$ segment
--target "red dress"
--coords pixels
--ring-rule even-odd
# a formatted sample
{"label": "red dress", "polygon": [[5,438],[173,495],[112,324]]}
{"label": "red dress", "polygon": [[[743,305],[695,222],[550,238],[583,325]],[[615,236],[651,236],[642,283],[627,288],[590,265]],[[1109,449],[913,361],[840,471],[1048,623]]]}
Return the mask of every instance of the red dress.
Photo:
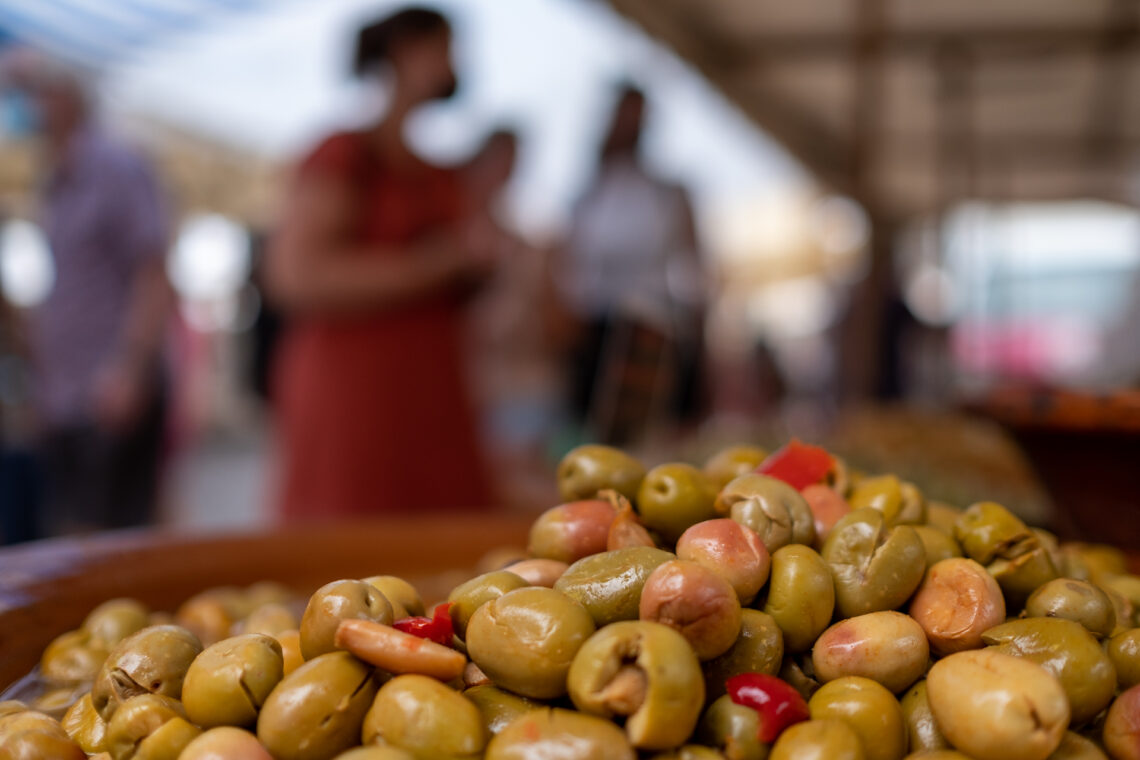
{"label": "red dress", "polygon": [[[485,508],[491,504],[491,491],[480,450],[462,355],[462,302],[460,294],[440,293],[402,306],[349,316],[298,316],[288,325],[276,368],[275,393],[283,455],[281,514],[286,520]],[[354,237],[364,255],[395,255],[386,252],[453,224],[461,217],[463,200],[455,173],[421,164],[395,172],[385,167],[358,134],[346,133],[330,136],[300,167],[300,173],[346,180],[355,189],[360,208]]]}

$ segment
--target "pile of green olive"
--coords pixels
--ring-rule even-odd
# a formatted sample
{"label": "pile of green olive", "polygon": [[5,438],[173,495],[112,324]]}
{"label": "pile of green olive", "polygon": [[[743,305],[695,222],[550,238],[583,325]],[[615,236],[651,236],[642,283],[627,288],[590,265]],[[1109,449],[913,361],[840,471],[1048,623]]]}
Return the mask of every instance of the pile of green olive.
{"label": "pile of green olive", "polygon": [[[60,635],[44,651],[38,677],[51,688],[30,702],[0,701],[0,760],[97,757],[103,760],[636,760],[901,760],[905,758],[997,760],[1140,759],[1140,577],[1128,573],[1122,552],[1103,546],[1061,543],[991,501],[960,509],[927,500],[915,486],[892,475],[859,474],[828,453],[795,442],[772,454],[747,445],[725,449],[700,467],[673,462],[650,469],[618,449],[593,445],[576,448],[559,464],[558,484],[565,503],[545,511],[532,526],[525,557],[461,583],[436,606],[426,606],[415,587],[394,575],[333,581],[302,601],[275,583],[202,592],[169,616],[128,599],[111,600],[91,611],[79,629]],[[774,706],[777,696],[741,697],[741,682],[778,685],[796,704]]]}

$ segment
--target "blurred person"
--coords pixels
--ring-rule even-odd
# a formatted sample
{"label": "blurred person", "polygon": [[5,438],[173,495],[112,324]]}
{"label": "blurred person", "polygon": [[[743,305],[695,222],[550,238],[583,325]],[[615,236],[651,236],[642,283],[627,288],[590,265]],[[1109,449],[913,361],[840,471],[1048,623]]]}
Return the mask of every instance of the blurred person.
{"label": "blurred person", "polygon": [[54,262],[55,280],[49,296],[31,313],[29,339],[33,364],[40,457],[46,492],[37,531],[42,536],[147,524],[155,517],[165,420],[164,338],[174,296],[164,273],[169,224],[158,184],[143,156],[105,130],[94,110],[86,80],[79,73],[34,51],[21,49],[7,53],[0,69],[9,97],[22,98],[25,126],[42,138],[41,221]]}
{"label": "blurred person", "polygon": [[[19,543],[36,538],[35,513],[41,491],[38,470],[30,443],[31,423],[28,397],[30,389],[26,327],[15,307],[6,299],[2,281],[0,281],[0,545]],[[0,213],[0,225],[5,220]]]}
{"label": "blurred person", "polygon": [[459,172],[432,166],[416,156],[404,141],[405,119],[421,105],[449,98],[458,86],[450,55],[450,23],[436,11],[411,7],[363,28],[358,36],[353,67],[359,76],[380,75],[389,85],[389,108],[381,121],[361,130],[330,135],[301,163],[266,263],[267,282],[288,320],[279,350],[274,389],[283,457],[279,512],[284,519],[484,508],[494,500],[481,449],[462,356],[464,303],[493,268],[496,234],[484,219],[468,217]]}
{"label": "blurred person", "polygon": [[697,410],[704,318],[704,275],[691,205],[685,189],[655,176],[642,162],[639,151],[646,105],[644,93],[629,84],[620,88],[610,126],[602,144],[597,173],[576,206],[560,277],[569,306],[581,326],[571,357],[573,366],[572,410],[590,434],[619,444],[642,436],[650,426],[664,421],[689,422]]}
{"label": "blurred person", "polygon": [[[500,266],[473,304],[471,319],[474,381],[484,414],[484,427],[499,469],[518,472],[518,465],[546,476],[545,446],[556,425],[560,374],[552,347],[556,323],[562,316],[550,276],[548,251],[535,247],[517,235],[506,232],[499,238]],[[503,192],[514,171],[518,146],[517,134],[504,128],[492,132],[462,171],[473,214],[490,217],[497,228],[510,230],[512,226],[502,206]]]}

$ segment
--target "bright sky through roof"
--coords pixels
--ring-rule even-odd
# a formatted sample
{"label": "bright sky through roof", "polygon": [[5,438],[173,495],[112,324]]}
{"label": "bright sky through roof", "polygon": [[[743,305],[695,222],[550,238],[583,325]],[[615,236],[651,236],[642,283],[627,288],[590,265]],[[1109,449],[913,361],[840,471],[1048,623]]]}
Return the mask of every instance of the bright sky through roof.
{"label": "bright sky through roof", "polygon": [[[697,75],[601,3],[590,0],[453,0],[439,3],[456,21],[457,60],[464,89],[455,101],[425,111],[413,124],[412,140],[424,153],[441,161],[464,156],[488,129],[504,121],[523,131],[523,153],[510,198],[516,215],[532,230],[556,229],[592,168],[599,134],[607,119],[611,83],[630,75],[649,91],[652,109],[646,156],[661,172],[688,183],[702,211],[726,198],[759,197],[806,185],[806,175],[776,144],[753,129],[748,121]],[[353,28],[401,4],[390,0],[271,2],[254,11],[222,17],[199,30],[161,40],[111,71],[106,88],[114,107],[150,114],[267,154],[293,157],[334,126],[360,121],[377,102],[344,74]]]}

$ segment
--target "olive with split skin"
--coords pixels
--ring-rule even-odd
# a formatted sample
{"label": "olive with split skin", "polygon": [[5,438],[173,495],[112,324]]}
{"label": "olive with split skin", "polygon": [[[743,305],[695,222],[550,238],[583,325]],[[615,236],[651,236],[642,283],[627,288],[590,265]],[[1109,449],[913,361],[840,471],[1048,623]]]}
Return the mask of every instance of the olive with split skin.
{"label": "olive with split skin", "polygon": [[539,699],[556,698],[566,693],[566,677],[577,650],[595,630],[594,620],[580,603],[559,591],[542,587],[528,587],[512,591],[483,605],[474,613],[467,627],[467,651],[472,661],[497,684],[520,695]]}
{"label": "olive with split skin", "polygon": [[257,720],[257,737],[276,760],[324,760],[360,742],[362,724],[377,691],[373,669],[346,652],[339,651],[318,656],[308,661],[278,683],[263,705]]}
{"label": "olive with split skin", "polygon": [[701,565],[680,560],[672,560],[657,567],[646,580],[639,604],[639,619],[666,624],[679,632],[688,642],[700,660],[709,660],[726,652],[738,636],[741,624],[741,606],[735,591],[723,577]]}
{"label": "olive with split skin", "polygon": [[1020,606],[1035,589],[1056,577],[1058,573],[1048,552],[1041,544],[1040,538],[1009,510],[994,502],[978,502],[960,514],[955,527],[955,535],[965,555],[983,565],[998,582],[1010,606]]}
{"label": "olive with split skin", "polygon": [[881,512],[889,525],[904,524],[922,524],[926,521],[927,508],[925,500],[922,495],[913,484],[903,482],[896,475],[883,475],[862,479],[854,488],[848,499],[853,509],[865,507],[873,508]]}
{"label": "olive with split skin", "polygon": [[498,570],[479,575],[455,587],[447,597],[452,606],[449,611],[456,634],[463,638],[466,634],[467,625],[475,612],[484,604],[500,597],[507,592],[530,586],[523,578],[508,570]]}
{"label": "olive with split skin", "polygon": [[1029,617],[1054,617],[1067,619],[1079,623],[1096,636],[1101,637],[1110,636],[1116,627],[1116,616],[1112,603],[1105,592],[1091,583],[1063,578],[1057,578],[1046,583],[1031,594],[1026,603],[1025,612]]}
{"label": "olive with split skin", "polygon": [[836,607],[842,616],[851,617],[877,611],[895,609],[907,600],[922,581],[925,569],[925,553],[922,543],[914,529],[907,525],[889,527],[884,516],[876,509],[865,507],[853,511],[839,522],[830,533],[820,553],[834,576]]}
{"label": "olive with split skin", "polygon": [[772,556],[768,592],[763,611],[772,616],[782,632],[785,651],[793,653],[807,651],[830,622],[835,604],[835,588],[831,571],[820,555],[807,546],[793,544],[777,550]]}
{"label": "olive with split skin", "polygon": [[13,760],[85,760],[87,754],[74,740],[70,738],[58,722],[42,713],[31,711],[24,711],[0,717],[0,759]]}
{"label": "olive with split skin", "polygon": [[862,740],[849,725],[840,720],[809,720],[792,725],[782,732],[776,741],[769,756],[769,760],[864,760],[865,756]]}
{"label": "olive with split skin", "polygon": [[784,653],[783,635],[774,618],[763,611],[747,608],[742,610],[740,634],[729,649],[723,654],[704,663],[706,699],[711,701],[726,693],[727,678],[744,673],[759,673],[776,676],[780,669]]}
{"label": "olive with split skin", "polygon": [[390,625],[393,621],[393,610],[391,604],[375,586],[360,580],[336,580],[323,586],[310,597],[302,618],[300,628],[300,642],[302,655],[306,661],[336,650],[334,640],[337,627],[343,619],[361,619]]}
{"label": "olive with split skin", "polygon": [[380,689],[364,720],[362,734],[363,744],[379,742],[399,747],[419,756],[449,758],[470,758],[478,756],[484,748],[487,739],[482,716],[477,707],[459,693],[430,677],[419,675],[400,675],[385,683]]}
{"label": "olive with split skin", "polygon": [[188,722],[184,709],[178,700],[156,694],[143,694],[129,699],[119,706],[107,727],[106,739],[108,750],[114,760],[176,760],[187,745],[202,731]]}
{"label": "olive with split skin", "polygon": [[[389,575],[375,575],[362,580],[378,589],[393,606],[396,619],[408,616],[423,616],[425,612],[425,606],[419,593],[411,583],[397,576]],[[397,606],[401,609],[404,614],[395,614]]]}
{"label": "olive with split skin", "polygon": [[569,696],[580,711],[604,717],[623,716],[626,733],[632,745],[639,749],[665,749],[682,744],[691,734],[704,705],[704,683],[701,668],[696,656],[684,637],[668,626],[644,621],[623,621],[608,625],[591,636],[577,652],[568,675]]}
{"label": "olive with split skin", "polygon": [[811,720],[830,719],[839,720],[848,724],[861,739],[867,760],[900,760],[906,752],[907,735],[900,705],[893,695],[879,683],[859,676],[847,676],[825,683],[808,701]]}
{"label": "olive with split skin", "polygon": [[729,695],[725,694],[713,701],[702,717],[698,726],[697,738],[702,743],[718,749],[722,752],[727,760],[767,760],[770,747],[759,740],[759,717],[756,710],[733,702]]}
{"label": "olive with split skin", "polygon": [[752,473],[738,477],[723,488],[716,500],[716,511],[729,516],[757,533],[770,553],[788,544],[800,544],[811,545],[815,538],[815,520],[811,509],[802,495],[788,484],[770,476]]}
{"label": "olive with split skin", "polygon": [[557,469],[558,488],[562,499],[568,501],[594,498],[601,490],[611,489],[631,500],[636,499],[639,487],[646,473],[644,466],[632,456],[614,447],[592,444],[586,444],[573,449],[562,458]]}
{"label": "olive with split skin", "polygon": [[1071,720],[1075,726],[1092,719],[1111,701],[1116,685],[1116,673],[1110,659],[1095,638],[1080,623],[1060,618],[1025,618],[1006,622],[983,633],[983,640],[995,650],[1027,659],[1040,665],[1056,677],[1067,697],[1071,710]]}
{"label": "olive with split skin", "polygon": [[83,695],[66,713],[60,723],[69,736],[81,746],[84,751],[90,754],[94,754],[108,750],[106,739],[107,724],[94,709],[90,693]]}
{"label": "olive with split skin", "polygon": [[768,452],[764,449],[756,446],[746,445],[735,445],[720,450],[711,456],[705,463],[703,467],[704,472],[714,484],[718,491],[737,477],[753,472],[767,456]]}
{"label": "olive with split skin", "polygon": [[982,634],[1000,623],[1005,619],[1006,609],[1003,594],[995,579],[977,562],[964,558],[951,558],[938,562],[928,570],[909,607],[910,615],[924,630],[934,652],[939,655],[983,647]]}
{"label": "olive with split skin", "polygon": [[193,661],[186,675],[182,692],[182,700],[189,718],[195,723],[206,728],[223,725],[240,726],[253,726],[260,709],[270,693],[283,677],[283,658],[281,646],[277,640],[268,635],[252,633],[229,638],[207,648]]}
{"label": "olive with split skin", "polygon": [[665,542],[673,545],[690,526],[717,516],[714,504],[717,494],[715,486],[704,473],[691,465],[680,463],[667,463],[654,468],[647,473],[639,488],[637,499],[637,511],[642,525],[660,535]]}
{"label": "olive with split skin", "polygon": [[936,662],[927,676],[927,697],[937,724],[948,741],[956,748],[979,760],[1044,760],[1057,748],[1068,725],[1070,716],[1068,700],[1059,682],[1047,670],[1030,660],[988,649],[954,653]]}
{"label": "olive with split skin", "polygon": [[92,701],[96,710],[104,720],[109,721],[120,704],[133,697],[149,693],[175,698],[180,697],[185,676],[192,662],[202,652],[202,645],[194,634],[180,626],[161,625],[145,628],[129,636],[118,644],[106,659],[92,687]]}
{"label": "olive with split skin", "polygon": [[672,553],[653,547],[638,546],[608,551],[583,558],[569,567],[554,584],[554,589],[576,600],[584,606],[599,627],[620,620],[637,620],[640,600],[646,580],[657,567],[676,558]]}
{"label": "olive with split skin", "polygon": [[636,760],[637,756],[621,729],[608,720],[568,710],[556,708],[541,708],[518,717],[490,740],[484,760]]}
{"label": "olive with split skin", "polygon": [[530,711],[544,706],[543,703],[513,694],[489,683],[469,688],[463,692],[463,696],[474,704],[481,713],[485,729],[489,735],[497,734],[514,719]]}

